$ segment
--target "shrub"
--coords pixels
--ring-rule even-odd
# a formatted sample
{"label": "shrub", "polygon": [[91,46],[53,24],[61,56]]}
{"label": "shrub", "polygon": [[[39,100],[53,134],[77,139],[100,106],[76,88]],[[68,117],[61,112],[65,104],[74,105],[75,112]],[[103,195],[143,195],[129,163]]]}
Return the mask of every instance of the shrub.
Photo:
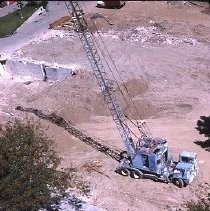
{"label": "shrub", "polygon": [[206,117],[207,116],[202,116],[201,115],[200,120],[197,121],[197,125],[196,129],[198,130],[200,134],[202,134],[206,137],[210,138],[210,116]]}
{"label": "shrub", "polygon": [[61,160],[57,155],[54,149],[52,140],[48,139],[40,128],[40,124],[35,124],[30,121],[26,123],[22,123],[19,121],[15,121],[15,123],[9,123],[5,126],[0,127],[0,185],[0,211],[19,211],[38,210],[42,208],[48,210],[56,210],[61,199],[66,196],[66,188],[77,186],[84,192],[89,190],[88,186],[79,179],[76,175],[76,169],[71,167],[66,171],[61,171],[57,170]]}
{"label": "shrub", "polygon": [[198,202],[189,202],[187,205],[187,210],[190,211],[210,211],[210,201],[206,199],[201,198]]}

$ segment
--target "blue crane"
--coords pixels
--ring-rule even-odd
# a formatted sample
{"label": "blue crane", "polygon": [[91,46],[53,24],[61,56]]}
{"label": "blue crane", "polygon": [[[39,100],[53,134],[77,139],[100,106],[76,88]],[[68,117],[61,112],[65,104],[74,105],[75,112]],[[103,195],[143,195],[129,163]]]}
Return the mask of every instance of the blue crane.
{"label": "blue crane", "polygon": [[93,36],[84,17],[84,13],[78,1],[66,1],[65,4],[74,23],[75,29],[78,34],[85,52],[89,61],[102,93],[105,101],[108,107],[112,117],[118,129],[120,135],[124,143],[128,157],[124,157],[116,168],[116,172],[117,172],[124,176],[130,175],[133,178],[139,179],[146,175],[155,180],[161,180],[165,182],[172,182],[180,188],[191,183],[198,171],[197,153],[189,152],[184,151],[180,153],[178,162],[174,162],[168,151],[168,145],[166,140],[161,138],[153,138],[144,133],[140,130],[143,134],[143,136],[138,137],[136,143],[134,141],[132,134],[133,134],[126,121],[126,117],[120,105],[115,96],[111,83],[106,74],[105,68],[95,45]]}
{"label": "blue crane", "polygon": [[100,87],[105,101],[107,104],[113,119],[116,125],[128,152],[129,156],[133,157],[135,150],[135,146],[131,135],[131,131],[126,123],[126,119],[121,107],[115,97],[111,83],[109,79],[107,78],[104,66],[101,60],[96,47],[91,33],[88,27],[86,20],[84,19],[83,12],[82,8],[80,6],[78,1],[69,1],[67,5],[69,10],[70,14],[74,13],[73,14],[72,18],[75,20],[74,23],[87,56],[95,76]]}

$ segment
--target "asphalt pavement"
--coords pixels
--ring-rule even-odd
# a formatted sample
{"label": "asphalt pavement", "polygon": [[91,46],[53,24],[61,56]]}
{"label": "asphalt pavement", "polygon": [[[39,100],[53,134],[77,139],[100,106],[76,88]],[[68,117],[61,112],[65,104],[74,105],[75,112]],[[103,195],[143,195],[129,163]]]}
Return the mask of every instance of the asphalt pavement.
{"label": "asphalt pavement", "polygon": [[14,3],[13,4],[6,6],[2,8],[0,8],[0,17],[4,16],[16,10],[17,9],[17,5],[18,4]]}
{"label": "asphalt pavement", "polygon": [[[41,34],[46,33],[49,27],[49,24],[63,16],[68,15],[68,11],[67,9],[64,1],[49,1],[48,6],[48,12],[44,10],[41,14],[36,16],[25,22],[17,31],[17,32],[10,36],[5,38],[0,38],[0,54],[10,55],[11,53],[20,48],[26,44],[31,40],[40,36]],[[9,8],[5,7],[5,12],[3,7],[0,11],[0,17],[1,15],[2,14],[7,14],[10,8],[10,12],[11,11],[14,11],[14,7],[16,5],[11,5],[10,4]]]}

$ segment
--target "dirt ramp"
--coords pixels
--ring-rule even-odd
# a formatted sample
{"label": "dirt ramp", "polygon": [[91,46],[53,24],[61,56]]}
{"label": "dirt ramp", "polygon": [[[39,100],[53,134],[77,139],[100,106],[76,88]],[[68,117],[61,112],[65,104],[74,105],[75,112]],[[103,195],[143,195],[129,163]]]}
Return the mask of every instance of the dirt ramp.
{"label": "dirt ramp", "polygon": [[[142,118],[145,119],[153,117],[156,117],[158,113],[158,109],[155,106],[154,107],[150,101],[139,98],[138,99],[130,98],[133,100],[126,98],[126,101],[124,98],[121,94],[118,93],[117,99],[122,107],[124,112],[129,118],[134,119],[138,119]],[[98,116],[110,116],[110,113],[102,95],[103,94],[97,93],[93,93],[92,98],[86,97],[86,107],[89,112],[88,113],[89,115]],[[82,112],[79,108],[79,112]],[[88,114],[85,111],[86,115]]]}
{"label": "dirt ramp", "polygon": [[[149,118],[157,115],[158,111],[152,104],[149,100],[144,100],[143,95],[148,89],[148,84],[144,79],[140,77],[141,78],[133,78],[119,85],[119,88],[116,89],[115,94],[116,97],[122,107],[122,108],[124,112],[129,118],[134,119],[145,118]],[[89,103],[91,106],[95,116],[110,116],[110,113],[105,102],[101,93],[95,93],[89,101]]]}

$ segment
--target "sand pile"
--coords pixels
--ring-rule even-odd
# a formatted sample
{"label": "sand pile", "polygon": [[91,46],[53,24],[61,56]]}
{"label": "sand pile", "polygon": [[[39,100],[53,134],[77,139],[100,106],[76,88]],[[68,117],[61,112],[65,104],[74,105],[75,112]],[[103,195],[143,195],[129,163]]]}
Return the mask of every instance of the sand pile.
{"label": "sand pile", "polygon": [[[35,94],[27,99],[27,106],[29,106],[49,112],[53,112],[66,118],[75,123],[85,122],[89,120],[93,116],[111,116],[101,93],[98,85],[92,73],[85,72],[81,70],[78,74],[72,78],[62,82],[57,82],[48,87],[40,94]],[[138,98],[142,94],[147,91],[147,86],[146,82],[141,79],[135,78],[121,85],[121,90],[124,92],[124,98],[119,89],[115,91],[116,96],[125,112],[130,118],[137,118],[138,120],[140,114],[144,118],[150,117],[156,114],[156,109],[152,106],[150,102]],[[126,93],[125,86],[129,93],[129,95]]]}

